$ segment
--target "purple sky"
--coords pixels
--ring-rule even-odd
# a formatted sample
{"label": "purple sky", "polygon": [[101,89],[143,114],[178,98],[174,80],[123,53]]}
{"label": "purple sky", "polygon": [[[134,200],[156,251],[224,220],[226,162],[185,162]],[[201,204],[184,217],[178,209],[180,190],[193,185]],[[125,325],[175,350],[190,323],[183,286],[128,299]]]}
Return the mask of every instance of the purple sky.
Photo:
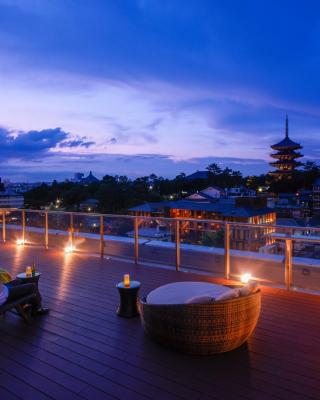
{"label": "purple sky", "polygon": [[259,1],[153,0],[92,1],[36,0],[0,0],[0,176],[14,180],[46,180],[71,177],[74,172],[92,170],[99,178],[105,174],[125,174],[131,177],[153,173],[171,177],[183,171],[188,173],[205,168],[211,161],[240,170],[247,174],[268,172],[269,146],[283,138],[285,113],[289,115],[291,138],[303,144],[305,158],[318,160],[320,147],[320,16],[320,7],[316,1],[280,1],[276,3]]}

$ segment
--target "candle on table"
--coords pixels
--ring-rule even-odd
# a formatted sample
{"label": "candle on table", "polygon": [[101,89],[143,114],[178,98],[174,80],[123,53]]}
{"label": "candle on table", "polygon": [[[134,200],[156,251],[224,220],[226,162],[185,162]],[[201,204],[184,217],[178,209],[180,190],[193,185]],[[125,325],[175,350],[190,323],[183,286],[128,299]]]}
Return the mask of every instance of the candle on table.
{"label": "candle on table", "polygon": [[25,271],[26,277],[31,277],[32,275],[32,270],[31,266],[27,266],[26,269],[26,273]]}
{"label": "candle on table", "polygon": [[124,277],[124,286],[126,287],[130,287],[130,276],[129,274],[125,274]]}

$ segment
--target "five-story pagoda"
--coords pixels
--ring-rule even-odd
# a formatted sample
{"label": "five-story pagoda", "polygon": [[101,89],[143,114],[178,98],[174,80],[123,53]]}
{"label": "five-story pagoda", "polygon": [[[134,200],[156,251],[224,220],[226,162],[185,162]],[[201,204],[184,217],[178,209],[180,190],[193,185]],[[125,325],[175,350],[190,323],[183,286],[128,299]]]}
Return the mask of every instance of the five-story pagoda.
{"label": "five-story pagoda", "polygon": [[277,160],[269,164],[277,170],[268,173],[277,179],[281,179],[285,177],[291,178],[294,171],[296,167],[298,167],[303,164],[295,160],[303,156],[298,150],[302,149],[301,145],[292,141],[289,137],[288,128],[288,118],[286,115],[285,130],[285,138],[277,144],[271,146],[272,149],[278,151],[271,154],[272,159],[273,158]]}

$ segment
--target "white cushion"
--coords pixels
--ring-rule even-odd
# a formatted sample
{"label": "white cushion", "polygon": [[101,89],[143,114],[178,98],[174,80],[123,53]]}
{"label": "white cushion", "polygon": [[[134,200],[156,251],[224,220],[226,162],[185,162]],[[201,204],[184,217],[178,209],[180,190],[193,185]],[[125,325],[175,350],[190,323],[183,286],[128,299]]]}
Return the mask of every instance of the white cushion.
{"label": "white cushion", "polygon": [[246,284],[246,285],[239,289],[239,291],[241,296],[246,296],[255,292],[258,288],[258,283],[255,281],[250,281],[250,282]]}
{"label": "white cushion", "polygon": [[188,303],[189,300],[195,297],[204,296],[208,296],[212,298],[216,298],[226,292],[230,290],[230,289],[224,286],[211,283],[201,282],[175,282],[159,287],[148,294],[147,299],[147,303],[152,304],[183,304]]}
{"label": "white cushion", "polygon": [[230,290],[226,292],[216,298],[216,301],[223,301],[239,297],[240,295],[239,289],[228,289]]}
{"label": "white cushion", "polygon": [[199,296],[195,296],[191,298],[186,301],[187,304],[207,304],[211,303],[215,301],[215,298],[210,296],[205,295],[201,295]]}

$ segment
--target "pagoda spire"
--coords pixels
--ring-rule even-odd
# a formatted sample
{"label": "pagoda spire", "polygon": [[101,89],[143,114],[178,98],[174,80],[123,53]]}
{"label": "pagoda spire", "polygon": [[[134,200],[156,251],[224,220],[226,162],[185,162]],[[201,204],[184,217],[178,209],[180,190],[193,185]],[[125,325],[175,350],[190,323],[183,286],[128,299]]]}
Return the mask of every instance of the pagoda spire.
{"label": "pagoda spire", "polygon": [[286,114],[285,125],[285,138],[281,141],[270,147],[277,152],[271,154],[272,158],[277,159],[269,164],[277,170],[271,171],[270,174],[278,179],[285,177],[285,176],[291,178],[296,168],[302,165],[297,159],[303,156],[299,151],[303,147],[298,143],[293,142],[289,137],[288,117]]}

